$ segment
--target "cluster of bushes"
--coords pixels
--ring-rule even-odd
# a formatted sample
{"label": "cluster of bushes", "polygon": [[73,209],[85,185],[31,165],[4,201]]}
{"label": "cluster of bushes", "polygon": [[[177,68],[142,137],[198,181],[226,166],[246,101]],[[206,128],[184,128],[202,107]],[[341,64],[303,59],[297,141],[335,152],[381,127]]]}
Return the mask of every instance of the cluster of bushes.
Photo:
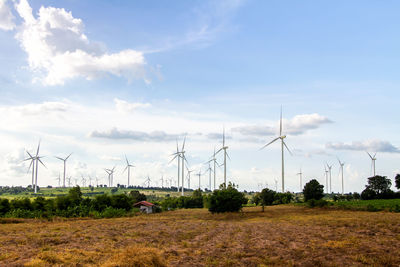
{"label": "cluster of bushes", "polygon": [[[0,186],[0,195],[6,194],[15,195],[23,193],[32,192],[33,192],[31,185],[30,185],[27,187],[18,186],[14,187],[4,186]],[[39,188],[38,189],[39,191]]]}
{"label": "cluster of bushes", "polygon": [[230,182],[226,188],[222,185],[219,190],[214,190],[212,194],[208,197],[207,201],[207,205],[210,212],[214,213],[229,212],[236,212],[242,209],[243,205],[247,204],[248,200],[243,193],[238,191],[235,185]]}
{"label": "cluster of bushes", "polygon": [[27,218],[49,218],[54,216],[67,217],[92,217],[101,218],[118,217],[126,215],[133,211],[133,203],[144,200],[146,200],[146,196],[138,191],[131,191],[129,195],[125,194],[107,195],[108,194],[98,195],[93,198],[83,198],[82,193],[79,186],[70,189],[67,195],[58,197],[53,199],[47,199],[41,196],[37,197],[32,201],[27,198],[9,200],[7,199],[0,199],[0,216],[6,217]]}
{"label": "cluster of bushes", "polygon": [[185,209],[192,208],[202,208],[204,207],[205,197],[203,197],[201,190],[198,189],[194,191],[193,192],[192,196],[169,197],[165,199],[160,203],[163,210],[167,210],[185,208]]}
{"label": "cluster of bushes", "polygon": [[[386,177],[387,176],[381,176],[377,175],[372,177],[368,178],[368,184],[367,184],[365,189],[362,191],[361,195],[361,199],[365,200],[378,199],[389,199],[400,198],[400,192],[395,192],[390,189],[390,188],[392,184],[391,180]],[[395,178],[396,187],[400,190],[400,175],[398,174]]]}
{"label": "cluster of bushes", "polygon": [[287,204],[292,202],[293,198],[293,194],[289,193],[290,192],[284,193],[280,193],[270,189],[266,188],[264,188],[260,193],[256,193],[252,198],[252,202],[257,205],[267,206],[272,205]]}
{"label": "cluster of bushes", "polygon": [[351,193],[343,195],[334,195],[333,197],[333,201],[346,201],[359,200],[361,199],[361,195],[359,193],[355,192],[353,193]]}

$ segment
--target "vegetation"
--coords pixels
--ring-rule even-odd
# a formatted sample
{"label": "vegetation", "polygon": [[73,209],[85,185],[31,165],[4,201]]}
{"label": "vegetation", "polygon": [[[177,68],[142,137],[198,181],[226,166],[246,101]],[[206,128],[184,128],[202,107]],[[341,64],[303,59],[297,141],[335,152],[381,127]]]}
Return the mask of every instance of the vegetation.
{"label": "vegetation", "polygon": [[324,192],[323,194],[324,188],[324,186],[320,184],[319,183],[316,179],[313,179],[310,181],[305,185],[303,190],[304,198],[305,201],[308,201],[312,199],[315,200],[319,200],[323,198],[324,196]]}
{"label": "vegetation", "polygon": [[27,218],[49,218],[54,216],[65,217],[93,217],[100,218],[104,217],[108,218],[113,217],[118,217],[127,215],[133,211],[133,203],[143,200],[146,200],[146,196],[136,191],[132,191],[128,194],[121,194],[107,195],[109,194],[96,195],[94,198],[84,197],[79,186],[70,189],[67,195],[61,195],[55,198],[46,198],[39,196],[32,200],[28,198],[0,199],[0,216],[4,217]]}
{"label": "vegetation", "polygon": [[161,206],[163,210],[169,210],[185,208],[185,209],[192,208],[203,208],[204,206],[204,199],[201,190],[197,189],[199,190],[194,190],[192,196],[169,197],[161,201]]}
{"label": "vegetation", "polygon": [[248,199],[243,195],[245,194],[240,192],[236,189],[234,184],[229,183],[225,189],[223,184],[219,190],[214,190],[212,194],[208,197],[208,208],[211,213],[236,212],[241,210],[243,205],[248,203]]}
{"label": "vegetation", "polygon": [[391,180],[386,177],[387,176],[382,176],[376,175],[376,176],[368,178],[368,184],[365,189],[361,194],[361,198],[364,200],[377,199],[390,199],[394,198],[399,197],[399,195],[395,193],[390,189],[391,185]]}

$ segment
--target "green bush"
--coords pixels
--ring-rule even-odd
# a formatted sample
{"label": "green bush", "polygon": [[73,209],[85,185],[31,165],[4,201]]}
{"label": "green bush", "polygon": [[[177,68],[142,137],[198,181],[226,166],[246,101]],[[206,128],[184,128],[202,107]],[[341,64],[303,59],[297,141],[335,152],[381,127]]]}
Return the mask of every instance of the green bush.
{"label": "green bush", "polygon": [[307,206],[311,208],[318,207],[320,207],[321,208],[329,205],[329,202],[325,200],[321,199],[317,200],[313,199],[311,199],[307,201]]}
{"label": "green bush", "polygon": [[10,208],[10,204],[8,199],[0,199],[0,216],[6,214],[8,211],[9,213]]}
{"label": "green bush", "polygon": [[319,183],[316,179],[313,179],[307,183],[304,187],[303,192],[304,198],[306,202],[309,200],[313,199],[317,200],[322,199],[324,195],[323,190],[324,186],[320,184]]}
{"label": "green bush", "polygon": [[120,209],[111,207],[107,207],[104,211],[100,213],[100,217],[105,218],[109,218],[122,217],[126,215],[127,211],[124,209]]}
{"label": "green bush", "polygon": [[247,199],[244,194],[240,192],[230,183],[226,189],[214,190],[212,194],[209,198],[208,207],[209,205],[209,211],[213,213],[230,212],[236,212],[241,210],[243,204],[247,204]]}

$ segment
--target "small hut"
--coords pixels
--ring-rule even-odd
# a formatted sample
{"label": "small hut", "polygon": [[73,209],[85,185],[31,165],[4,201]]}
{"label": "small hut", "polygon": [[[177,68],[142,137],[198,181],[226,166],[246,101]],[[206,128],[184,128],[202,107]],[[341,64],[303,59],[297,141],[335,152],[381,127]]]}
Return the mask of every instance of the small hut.
{"label": "small hut", "polygon": [[132,206],[137,207],[139,207],[140,211],[144,213],[148,213],[146,214],[152,213],[154,212],[153,208],[155,205],[155,204],[145,201],[141,201],[136,203]]}

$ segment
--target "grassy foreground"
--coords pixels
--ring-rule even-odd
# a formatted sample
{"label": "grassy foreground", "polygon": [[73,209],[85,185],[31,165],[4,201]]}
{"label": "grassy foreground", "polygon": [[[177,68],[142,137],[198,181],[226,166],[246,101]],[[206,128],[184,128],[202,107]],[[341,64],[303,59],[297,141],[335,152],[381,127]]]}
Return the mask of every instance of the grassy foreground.
{"label": "grassy foreground", "polygon": [[211,214],[205,209],[171,211],[159,214],[143,215],[130,218],[104,219],[69,219],[49,222],[38,220],[2,219],[0,226],[0,266],[38,266],[51,265],[68,266],[72,265],[99,266],[295,266],[400,266],[400,257],[398,253],[400,246],[400,213],[352,211],[327,209],[311,209],[301,206],[281,205],[268,207],[263,214],[260,207],[245,208],[243,213],[231,214]]}

